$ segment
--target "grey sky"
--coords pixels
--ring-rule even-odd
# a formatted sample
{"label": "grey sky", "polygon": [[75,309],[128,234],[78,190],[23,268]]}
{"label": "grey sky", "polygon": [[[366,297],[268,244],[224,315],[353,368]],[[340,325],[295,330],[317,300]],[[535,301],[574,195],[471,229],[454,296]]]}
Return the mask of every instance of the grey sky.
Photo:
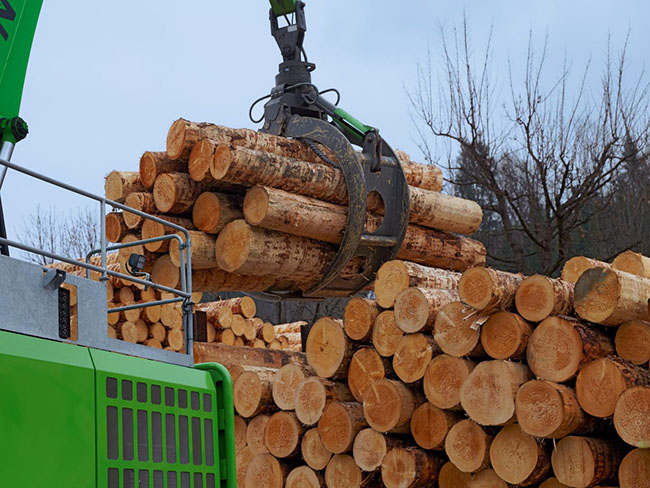
{"label": "grey sky", "polygon": [[[30,123],[31,136],[16,149],[13,161],[96,193],[103,192],[103,177],[113,169],[136,170],[143,150],[164,150],[166,133],[172,121],[179,117],[237,127],[252,127],[247,115],[250,103],[271,89],[280,56],[268,29],[268,0],[222,2],[211,0],[119,0],[111,2],[72,0],[45,0],[28,71],[21,115]],[[318,65],[313,79],[320,88],[337,87],[343,94],[341,105],[364,122],[379,127],[392,146],[404,149],[419,159],[404,88],[413,86],[419,60],[424,60],[429,46],[434,62],[438,60],[439,28],[459,25],[465,10],[470,22],[475,46],[480,47],[493,23],[494,72],[499,81],[506,81],[507,57],[522,61],[531,28],[538,43],[549,33],[550,65],[559,67],[565,54],[580,68],[591,56],[596,76],[603,60],[609,32],[616,47],[621,45],[629,27],[631,31],[629,62],[637,71],[650,62],[650,2],[638,0],[612,2],[603,0],[557,1],[464,1],[310,0],[307,9],[308,29],[306,47],[310,60]],[[2,192],[11,237],[38,203],[65,212],[85,202],[10,172]]]}

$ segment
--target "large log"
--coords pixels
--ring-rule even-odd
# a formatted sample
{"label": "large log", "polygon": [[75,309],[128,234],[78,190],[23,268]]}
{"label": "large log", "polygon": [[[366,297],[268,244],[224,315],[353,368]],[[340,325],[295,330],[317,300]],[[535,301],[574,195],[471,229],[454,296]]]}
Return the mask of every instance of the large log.
{"label": "large log", "polygon": [[333,455],[323,445],[317,428],[312,428],[305,433],[301,442],[301,452],[303,460],[313,469],[319,471],[324,469]]}
{"label": "large log", "polygon": [[222,346],[218,344],[200,344],[195,343],[194,347],[195,363],[202,363],[217,362],[224,365],[228,369],[235,365],[244,365],[259,367],[264,367],[278,369],[287,364],[294,362],[303,365],[307,365],[305,353],[280,350],[260,350],[244,347],[236,347]]}
{"label": "large log", "polygon": [[523,275],[508,273],[490,268],[478,267],[467,269],[462,275],[458,283],[458,293],[462,302],[477,310],[486,312],[501,309],[507,309],[512,306],[517,288],[524,279]]}
{"label": "large log", "polygon": [[585,434],[594,430],[600,425],[595,418],[587,414],[580,408],[574,390],[567,386],[543,380],[533,380],[521,385],[516,397],[516,414],[519,425],[523,431],[530,435],[538,437],[559,439],[572,434]]}
{"label": "large log", "polygon": [[[268,187],[258,186],[249,190],[244,201],[244,214],[248,223],[252,225],[339,245],[342,240],[347,224],[347,208],[342,206]],[[485,264],[485,249],[481,242],[414,225],[409,225],[397,258],[431,266],[462,271],[473,265]],[[367,220],[368,231],[376,231],[381,223],[381,217],[369,216]]]}
{"label": "large log", "polygon": [[650,387],[646,386],[638,386],[629,389],[622,393],[617,401],[613,418],[615,427],[618,434],[623,441],[635,447],[642,448],[646,448],[650,447]]}
{"label": "large log", "polygon": [[532,326],[518,315],[510,312],[501,311],[491,315],[487,321],[482,325],[480,337],[482,347],[488,355],[494,359],[520,359],[524,357],[530,336],[532,332]]}
{"label": "large log", "polygon": [[617,355],[637,365],[646,364],[650,359],[650,323],[636,320],[625,322],[618,327],[615,339],[615,344]]}
{"label": "large log", "polygon": [[355,463],[360,467],[362,471],[371,472],[378,470],[381,466],[382,461],[384,457],[389,449],[401,445],[400,441],[396,441],[394,437],[389,437],[371,428],[360,430],[355,439],[353,445],[353,455]]}
{"label": "large log", "polygon": [[297,364],[293,363],[284,366],[278,370],[274,377],[272,390],[274,403],[282,410],[294,410],[295,406],[295,395],[297,387],[305,378],[305,374],[309,374],[309,370]]}
{"label": "large log", "polygon": [[525,319],[534,322],[539,322],[551,315],[568,315],[572,311],[573,305],[573,294],[574,284],[562,280],[550,278],[542,275],[534,275],[523,280],[518,287],[515,296],[515,303],[518,313]]}
{"label": "large log", "polygon": [[372,342],[375,349],[381,356],[388,357],[393,356],[398,347],[404,333],[396,324],[393,310],[386,310],[379,314],[376,319],[372,331]]}
{"label": "large log", "polygon": [[193,291],[208,292],[247,291],[266,291],[272,288],[281,290],[294,288],[293,283],[279,283],[276,277],[270,276],[257,276],[225,272],[219,269],[211,269],[209,270],[193,270],[192,274],[193,282]]}
{"label": "large log", "polygon": [[140,179],[139,173],[135,172],[127,172],[113,171],[106,176],[105,185],[105,194],[107,199],[122,203],[128,194],[135,192],[144,192],[145,188]]}
{"label": "large log", "polygon": [[374,382],[385,378],[386,374],[386,369],[390,367],[379,355],[373,348],[362,348],[354,353],[350,362],[347,377],[347,382],[350,392],[357,401],[363,402],[367,390]]}
{"label": "large log", "polygon": [[577,256],[568,260],[563,267],[561,275],[561,279],[567,282],[575,284],[583,273],[587,270],[593,268],[611,268],[610,264],[600,261],[582,256]]}
{"label": "large log", "polygon": [[440,450],[444,450],[444,442],[449,431],[459,420],[459,417],[453,413],[441,409],[428,402],[425,402],[415,409],[410,420],[410,431],[414,439],[419,446],[425,449]]}
{"label": "large log", "polygon": [[241,199],[236,196],[212,192],[204,192],[199,195],[194,204],[192,210],[192,216],[193,222],[197,229],[210,234],[217,234],[230,222],[243,218],[243,214],[241,210]]}
{"label": "large log", "polygon": [[201,193],[205,190],[204,186],[194,181],[185,173],[166,173],[157,177],[153,191],[154,201],[157,208],[161,213],[182,214],[188,213]]}
{"label": "large log", "polygon": [[363,410],[364,416],[370,427],[380,432],[409,433],[409,422],[415,410],[423,401],[420,395],[406,387],[402,382],[382,379],[371,383],[363,398]]}
{"label": "large log", "polygon": [[300,466],[293,469],[288,475],[285,484],[285,488],[320,488],[324,483],[323,477],[307,466]]}
{"label": "large log", "polygon": [[397,297],[401,292],[410,287],[415,287],[454,290],[460,278],[460,274],[440,269],[427,267],[406,261],[394,260],[383,264],[377,273],[374,286],[376,298],[378,305],[384,308],[392,308]]}
{"label": "large log", "polygon": [[108,212],[105,217],[105,229],[107,242],[119,243],[125,236],[129,232],[124,220],[122,212]]}
{"label": "large log", "polygon": [[251,318],[255,316],[257,310],[255,302],[251,297],[245,296],[226,300],[222,300],[198,304],[196,308],[206,313],[209,320],[219,320],[219,312],[224,309],[228,309],[233,314],[239,314],[246,318]]}
{"label": "large log", "polygon": [[508,361],[493,360],[479,363],[469,375],[461,388],[460,394],[462,406],[471,419],[482,425],[502,425],[509,421],[515,414],[515,396],[520,385],[531,379],[531,372],[525,365]]}
{"label": "large log", "polygon": [[359,488],[362,486],[373,486],[364,484],[363,476],[359,467],[357,466],[352,457],[346,454],[337,454],[332,457],[325,470],[325,483],[328,488]]}
{"label": "large log", "polygon": [[588,321],[606,325],[615,326],[630,320],[641,320],[650,321],[650,314],[648,310],[648,299],[650,299],[650,280],[612,269],[594,268],[586,271],[582,274],[575,286],[575,311],[579,316]]}
{"label": "large log", "polygon": [[583,437],[569,436],[559,441],[551,456],[553,470],[559,481],[572,487],[583,488],[593,486],[599,483],[615,482],[617,471],[624,454],[618,446],[610,441]]}
{"label": "large log", "polygon": [[[159,237],[179,232],[177,230],[153,220],[147,219],[142,223],[141,233],[142,239],[147,239]],[[173,224],[178,225],[189,231],[196,230],[191,220],[181,216],[159,215],[158,217]],[[151,242],[144,245],[145,249],[152,252],[168,252],[171,240]],[[184,234],[180,237],[185,240]]]}
{"label": "large log", "polygon": [[423,379],[423,386],[424,392],[429,402],[440,409],[453,409],[459,406],[460,402],[460,390],[463,383],[474,367],[474,363],[468,360],[443,354],[433,358],[428,366]]}
{"label": "large log", "polygon": [[308,363],[315,371],[317,375],[326,378],[338,379],[346,377],[348,368],[352,357],[353,347],[353,343],[345,335],[341,321],[334,318],[324,317],[314,323],[307,339],[306,348],[306,354]]}
{"label": "large log", "polygon": [[650,450],[646,449],[634,449],[625,456],[620,465],[618,473],[618,477],[620,488],[650,488]]}
{"label": "large log", "polygon": [[620,254],[613,260],[611,265],[613,269],[629,273],[645,278],[650,278],[650,258],[633,251],[629,250]]}
{"label": "large log", "polygon": [[393,369],[396,375],[405,383],[413,383],[423,378],[434,353],[438,354],[441,352],[439,347],[431,337],[420,333],[405,335],[400,341],[393,357]]}
{"label": "large log", "polygon": [[151,270],[151,280],[155,283],[172,288],[176,288],[180,283],[180,270],[172,261],[169,254],[164,254],[156,259]]}
{"label": "large log", "polygon": [[[191,251],[192,269],[210,269],[217,268],[217,264],[215,250],[215,246],[216,238],[212,235],[198,231],[189,231],[191,243]],[[169,244],[169,255],[172,262],[177,267],[181,267],[181,256],[180,247],[178,241],[174,240]],[[186,263],[187,261],[187,252],[184,250],[184,257]]]}
{"label": "large log", "polygon": [[265,433],[266,425],[271,417],[267,415],[257,415],[250,420],[246,432],[246,442],[252,454],[255,455],[262,453],[269,453],[265,443]]}
{"label": "large log", "polygon": [[324,411],[318,423],[318,430],[323,444],[326,449],[335,454],[340,454],[349,451],[352,447],[354,439],[360,430],[368,426],[367,422],[363,414],[363,408],[360,403],[350,402],[346,403],[340,402],[333,402],[328,405]]}
{"label": "large log", "polygon": [[606,418],[614,414],[617,400],[624,391],[634,386],[650,386],[650,374],[648,370],[635,365],[614,356],[606,358],[594,360],[582,368],[577,377],[576,384],[577,397],[581,407],[588,413],[596,417]]}
{"label": "large log", "polygon": [[175,172],[183,172],[187,170],[187,161],[172,160],[165,152],[151,152],[147,151],[142,156],[140,160],[139,171],[140,180],[145,188],[149,190],[153,188],[156,178],[161,174]]}
{"label": "large log", "polygon": [[479,425],[470,419],[465,419],[455,424],[448,432],[445,442],[445,451],[452,463],[460,470],[464,472],[476,472],[489,466],[489,449],[492,439]]}
{"label": "large log", "polygon": [[472,477],[471,473],[466,473],[458,469],[453,463],[449,461],[440,468],[438,479],[438,484],[439,488],[470,488],[469,484]]}
{"label": "large log", "polygon": [[283,465],[273,456],[267,453],[257,455],[250,461],[245,475],[244,488],[283,488],[285,479],[289,471],[287,467]]}
{"label": "large log", "polygon": [[[125,205],[136,210],[146,213],[151,214],[156,212],[156,206],[155,206],[152,193],[146,192],[135,192],[127,195],[124,201]],[[124,210],[123,214],[123,218],[126,226],[130,229],[137,229],[141,227],[144,220],[149,220],[130,212]]]}
{"label": "large log", "polygon": [[270,453],[278,458],[289,458],[294,457],[300,453],[300,440],[305,430],[298,420],[293,412],[280,411],[271,416],[265,426],[264,439],[264,443]]}
{"label": "large log", "polygon": [[380,310],[375,301],[363,298],[355,297],[350,300],[346,305],[344,311],[343,321],[346,334],[353,340],[367,342],[372,336],[372,330],[376,319],[380,312]]}
{"label": "large log", "polygon": [[614,353],[613,345],[610,339],[596,328],[582,323],[575,319],[567,317],[549,317],[534,329],[529,340],[527,352],[527,363],[536,376],[542,379],[558,382],[566,381],[573,377],[584,363],[591,360],[608,356]]}
{"label": "large log", "polygon": [[397,297],[394,305],[395,321],[398,327],[407,333],[411,333],[428,331],[432,331],[438,312],[446,305],[458,300],[458,293],[454,290],[443,290],[419,288],[408,288],[400,293]]}
{"label": "large log", "polygon": [[272,396],[272,381],[276,370],[268,368],[257,368],[246,366],[233,385],[233,393],[235,409],[238,414],[245,418],[250,418],[264,412],[274,411],[275,407]]}
{"label": "large log", "polygon": [[528,486],[538,483],[544,479],[551,467],[549,456],[541,441],[523,432],[518,425],[507,425],[495,437],[490,447],[490,458],[493,469],[499,477],[509,483],[521,486]]}
{"label": "large log", "polygon": [[418,448],[411,447],[407,448],[396,448],[392,449],[387,453],[382,462],[381,471],[382,480],[387,488],[400,488],[405,487],[416,488],[420,488],[432,486],[436,483],[440,466],[440,462],[433,454]]}
{"label": "large log", "polygon": [[434,338],[443,352],[449,355],[457,357],[472,356],[481,356],[483,352],[479,342],[480,338],[480,326],[486,321],[488,317],[479,314],[461,302],[453,302],[441,308],[437,315],[434,327]]}

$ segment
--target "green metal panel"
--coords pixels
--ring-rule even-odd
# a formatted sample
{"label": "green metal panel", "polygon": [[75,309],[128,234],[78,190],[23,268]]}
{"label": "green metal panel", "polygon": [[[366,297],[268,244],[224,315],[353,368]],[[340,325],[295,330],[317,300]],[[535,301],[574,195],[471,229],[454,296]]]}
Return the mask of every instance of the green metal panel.
{"label": "green metal panel", "polygon": [[27,66],[36,27],[42,4],[42,0],[0,0],[0,117],[11,118],[19,115],[20,106]]}
{"label": "green metal panel", "polygon": [[95,463],[95,382],[93,366],[88,350],[82,347],[0,331],[0,486],[15,487],[94,487],[96,482]]}
{"label": "green metal panel", "polygon": [[297,0],[270,0],[272,10],[275,16],[279,16],[286,15],[296,12],[296,6]]}

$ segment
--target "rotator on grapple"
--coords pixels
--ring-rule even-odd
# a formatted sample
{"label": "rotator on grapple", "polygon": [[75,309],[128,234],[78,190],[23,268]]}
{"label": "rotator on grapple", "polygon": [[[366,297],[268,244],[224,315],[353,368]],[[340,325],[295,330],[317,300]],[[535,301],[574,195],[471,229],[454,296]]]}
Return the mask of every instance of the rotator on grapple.
{"label": "rotator on grapple", "polygon": [[[304,293],[306,297],[349,296],[366,287],[374,278],[376,272],[382,264],[396,256],[406,232],[409,210],[409,198],[408,185],[399,160],[392,148],[383,140],[376,128],[365,125],[340,108],[323,97],[327,92],[339,92],[334,89],[321,91],[312,83],[311,74],[316,65],[308,61],[303,45],[306,29],[305,4],[297,0],[270,0],[271,6],[270,14],[271,32],[277,42],[283,57],[275,85],[270,94],[257,100],[250,110],[259,102],[268,98],[264,108],[264,117],[253,122],[264,122],[261,132],[299,139],[312,148],[324,163],[340,168],[346,179],[349,202],[346,232],[337,254],[319,283]],[[372,233],[365,230],[367,198],[373,191],[381,196],[384,206],[384,218],[378,230]],[[365,264],[358,274],[351,276],[340,276],[348,261],[363,256]],[[317,145],[325,146],[335,156],[336,162],[330,160]],[[353,145],[361,147],[361,152],[354,151]]]}

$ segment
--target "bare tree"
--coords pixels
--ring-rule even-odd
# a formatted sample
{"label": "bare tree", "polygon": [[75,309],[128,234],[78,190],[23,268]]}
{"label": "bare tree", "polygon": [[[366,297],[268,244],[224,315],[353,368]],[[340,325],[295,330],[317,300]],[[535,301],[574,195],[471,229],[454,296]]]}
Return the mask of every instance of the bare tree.
{"label": "bare tree", "polygon": [[[52,207],[44,209],[38,205],[36,212],[28,217],[23,223],[22,229],[19,233],[19,240],[35,248],[77,259],[85,256],[91,250],[99,247],[99,226],[95,213],[89,208],[80,208],[75,212],[71,212],[67,215],[58,214]],[[32,262],[45,265],[52,263],[52,259],[37,254],[25,253],[25,258]]]}
{"label": "bare tree", "polygon": [[[450,37],[442,33],[442,69],[439,78],[430,63],[420,68],[418,84],[409,96],[425,154],[433,160],[434,140],[446,142],[449,181],[457,194],[475,199],[483,206],[486,216],[482,232],[491,262],[525,272],[555,273],[576,248],[586,227],[610,208],[617,193],[616,179],[633,158],[647,159],[650,152],[650,114],[648,103],[649,86],[643,73],[635,81],[627,78],[626,41],[618,56],[613,56],[610,49],[596,90],[589,62],[576,80],[567,61],[559,69],[549,65],[547,57],[548,39],[537,53],[530,34],[522,81],[516,81],[510,61],[508,83],[496,84],[493,72],[491,33],[483,55],[475,61],[466,19],[460,30],[455,29]],[[628,233],[626,243],[618,239],[617,247],[625,249],[637,245],[636,236]],[[628,149],[631,144],[636,148],[633,155]]]}

